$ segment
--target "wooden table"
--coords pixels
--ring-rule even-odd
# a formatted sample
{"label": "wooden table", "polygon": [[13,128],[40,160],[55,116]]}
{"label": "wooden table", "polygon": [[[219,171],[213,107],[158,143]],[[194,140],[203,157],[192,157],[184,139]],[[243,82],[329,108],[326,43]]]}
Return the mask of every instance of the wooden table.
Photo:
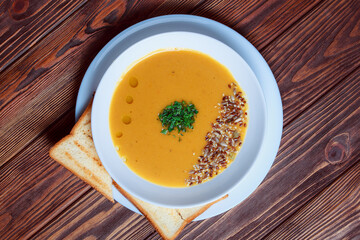
{"label": "wooden table", "polygon": [[159,239],[159,235],[144,217],[134,213],[119,204],[113,204],[47,156],[49,148],[69,131],[74,124],[74,111],[77,92],[85,72],[93,58],[109,40],[126,28],[142,20],[161,15],[178,13],[198,15],[219,21],[240,33],[258,49],[270,66],[279,86],[283,102],[284,128],[280,149],[273,165],[265,180],[251,196],[230,211],[210,219],[189,224],[181,234],[180,239],[360,239],[360,0],[313,0],[205,1],[198,0],[186,1],[153,0],[135,1],[108,1],[90,0],[54,1],[5,0],[0,3],[0,210],[0,239]]}

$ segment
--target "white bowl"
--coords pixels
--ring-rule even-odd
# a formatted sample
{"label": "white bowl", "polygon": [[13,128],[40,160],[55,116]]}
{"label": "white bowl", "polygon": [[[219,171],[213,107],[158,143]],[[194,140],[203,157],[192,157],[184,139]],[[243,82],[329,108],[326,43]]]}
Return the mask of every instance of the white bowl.
{"label": "white bowl", "polygon": [[[196,206],[210,202],[226,194],[241,181],[257,158],[263,142],[266,125],[266,111],[264,98],[259,83],[251,69],[241,57],[231,48],[219,41],[207,36],[196,33],[186,32],[168,32],[146,38],[134,44],[121,53],[109,67],[103,76],[97,89],[94,99],[91,118],[92,133],[96,150],[105,168],[113,179],[126,191],[136,197],[150,203],[161,206],[173,208],[183,208]],[[146,55],[154,51],[168,48],[186,48],[200,51],[212,57],[228,68],[245,93],[249,107],[248,114],[249,119],[247,133],[243,145],[234,162],[224,171],[213,179],[205,183],[190,187],[180,188],[163,187],[150,182],[137,175],[125,165],[117,153],[112,141],[109,126],[109,110],[111,101],[117,82],[130,65]]]}

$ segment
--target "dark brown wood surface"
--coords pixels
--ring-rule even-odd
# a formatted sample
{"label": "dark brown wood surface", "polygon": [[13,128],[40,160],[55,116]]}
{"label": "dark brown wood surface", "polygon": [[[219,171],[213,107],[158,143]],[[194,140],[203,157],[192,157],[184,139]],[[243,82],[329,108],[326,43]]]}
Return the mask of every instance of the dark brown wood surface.
{"label": "dark brown wood surface", "polygon": [[273,165],[265,180],[248,198],[229,211],[213,218],[189,224],[177,239],[360,239],[360,41],[360,2],[356,0],[316,1],[289,0],[231,1],[172,1],[168,0],[124,1],[77,0],[71,1],[53,1],[7,0],[0,3],[0,239],[159,239],[160,237],[144,217],[134,213],[117,203],[113,204],[61,166],[49,158],[48,151],[53,144],[70,131],[74,123],[74,110],[77,93],[83,76],[92,59],[109,40],[126,28],[142,20],[161,15],[178,13],[199,15],[216,20],[234,29],[250,41],[266,59],[278,83],[282,98],[284,115],[284,129],[280,149]]}

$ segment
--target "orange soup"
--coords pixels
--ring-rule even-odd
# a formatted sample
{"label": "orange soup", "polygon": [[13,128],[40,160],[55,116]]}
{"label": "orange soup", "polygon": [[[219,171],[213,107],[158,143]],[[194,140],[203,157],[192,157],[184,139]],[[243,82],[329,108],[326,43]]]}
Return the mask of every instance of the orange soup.
{"label": "orange soup", "polygon": [[[159,185],[170,187],[183,187],[188,186],[185,180],[189,177],[189,173],[194,167],[203,151],[206,144],[206,136],[212,129],[212,124],[218,118],[222,100],[225,96],[233,94],[233,90],[229,85],[237,83],[228,69],[212,58],[202,53],[191,50],[165,50],[156,52],[140,60],[129,69],[121,78],[114,92],[110,108],[110,129],[113,143],[118,153],[132,171],[146,180]],[[175,101],[185,101],[194,105],[198,111],[192,129],[180,133],[176,130],[166,134],[161,133],[163,127],[159,119],[159,114],[163,109]],[[241,134],[242,141],[245,134]]]}

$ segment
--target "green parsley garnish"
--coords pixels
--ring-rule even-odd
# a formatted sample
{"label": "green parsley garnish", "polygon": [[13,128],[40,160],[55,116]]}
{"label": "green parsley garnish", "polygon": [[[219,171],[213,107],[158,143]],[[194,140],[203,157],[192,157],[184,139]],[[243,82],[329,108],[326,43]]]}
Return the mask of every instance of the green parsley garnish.
{"label": "green parsley garnish", "polygon": [[193,124],[195,121],[195,117],[198,111],[192,103],[188,104],[184,101],[180,102],[176,101],[173,103],[165,107],[158,116],[162,124],[163,128],[161,133],[166,134],[173,131],[176,128],[179,134],[181,132],[186,132],[186,129],[193,129]]}

